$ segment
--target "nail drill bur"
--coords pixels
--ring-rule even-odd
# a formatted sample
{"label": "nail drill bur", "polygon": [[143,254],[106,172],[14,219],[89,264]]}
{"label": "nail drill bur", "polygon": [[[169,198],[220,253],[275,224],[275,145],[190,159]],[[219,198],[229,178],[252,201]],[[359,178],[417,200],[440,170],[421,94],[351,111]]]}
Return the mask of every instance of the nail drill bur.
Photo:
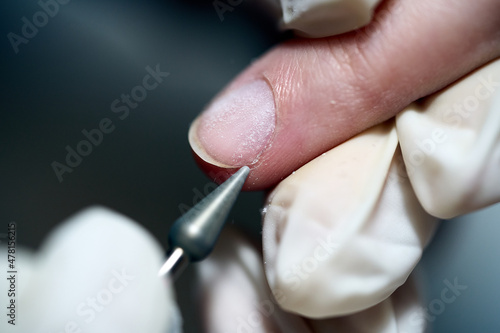
{"label": "nail drill bur", "polygon": [[161,268],[158,274],[160,276],[167,274],[171,275],[173,279],[177,278],[187,265],[191,262],[201,261],[207,257],[214,247],[218,237],[225,223],[227,217],[249,173],[249,168],[244,166],[187,212],[174,222],[169,234],[170,251],[166,261]]}

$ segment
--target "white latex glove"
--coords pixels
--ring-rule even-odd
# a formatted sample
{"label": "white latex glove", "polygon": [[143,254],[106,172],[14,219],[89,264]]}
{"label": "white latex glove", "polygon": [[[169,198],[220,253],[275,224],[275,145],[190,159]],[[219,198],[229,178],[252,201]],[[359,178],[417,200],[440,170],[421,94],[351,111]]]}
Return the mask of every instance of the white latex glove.
{"label": "white latex glove", "polygon": [[397,130],[408,174],[400,174],[400,181],[409,176],[420,202],[429,213],[441,218],[449,218],[491,205],[500,201],[500,58],[470,74],[442,92],[411,105],[397,117]]}
{"label": "white latex glove", "polygon": [[264,257],[267,277],[272,290],[278,291],[286,296],[280,303],[284,309],[314,318],[323,318],[354,313],[376,305],[388,297],[404,283],[421,256],[423,249],[432,236],[436,226],[436,219],[424,212],[414,194],[409,182],[395,181],[400,153],[394,122],[390,121],[363,133],[310,162],[282,181],[270,195],[265,210],[263,235]]}
{"label": "white latex glove", "polygon": [[[284,295],[279,302],[284,309],[313,318],[322,318],[358,312],[383,301],[404,282],[418,261],[423,249],[435,231],[436,219],[430,215],[451,218],[500,201],[500,176],[498,168],[500,153],[500,60],[482,68],[448,88],[408,108],[397,117],[397,135],[392,121],[368,130],[310,162],[280,183],[270,195],[264,218],[263,242],[267,277],[272,290]],[[455,104],[461,106],[462,113],[453,112]],[[404,161],[397,146],[398,136],[403,152]],[[405,164],[407,165],[410,182],[406,177]],[[467,105],[475,107],[467,112]]]}
{"label": "white latex glove", "polygon": [[265,279],[261,256],[255,248],[240,235],[232,231],[224,232],[213,254],[205,261],[198,265],[199,278],[203,292],[203,307],[206,331],[210,333],[223,333],[227,332],[248,333],[264,333],[275,332],[298,333],[347,332],[351,333],[376,332],[393,332],[406,333],[423,331],[423,321],[416,322],[412,315],[419,311],[419,305],[416,291],[411,283],[407,283],[388,298],[370,309],[348,316],[338,318],[322,320],[314,320],[301,317],[283,311],[277,303],[276,299],[282,299],[288,297],[282,294],[273,295]]}
{"label": "white latex glove", "polygon": [[[360,332],[421,332],[425,329],[419,320],[411,320],[408,326],[385,325],[387,318],[399,323],[398,315],[362,315],[375,311],[397,295],[420,258],[423,250],[435,231],[438,218],[456,216],[499,201],[500,115],[498,64],[493,63],[442,91],[410,107],[397,117],[362,133],[309,162],[285,179],[274,177],[287,162],[308,159],[322,141],[315,138],[329,135],[329,129],[343,130],[337,123],[350,125],[367,115],[380,115],[401,101],[398,93],[408,98],[393,114],[412,100],[448,85],[442,69],[460,57],[449,56],[449,50],[479,40],[484,34],[475,35],[473,26],[461,22],[460,1],[429,3],[420,10],[410,2],[386,1],[390,16],[379,11],[380,29],[376,24],[359,32],[367,36],[358,40],[356,34],[318,41],[299,41],[278,46],[235,80],[190,128],[192,149],[208,164],[230,168],[246,164],[252,164],[251,185],[257,188],[273,179],[281,181],[269,196],[263,220],[263,252],[267,281],[261,280],[257,255],[248,260],[247,250],[231,250],[203,272],[209,276],[207,285],[226,285],[233,291],[225,293],[218,287],[206,291],[211,308],[207,314],[210,331],[294,331],[275,318],[249,327],[255,308],[266,316],[266,308],[258,302],[272,299],[269,290],[276,295],[276,303],[289,312],[314,319],[306,325],[311,331]],[[368,23],[378,1],[282,1],[283,27],[310,37],[321,37],[350,31]],[[434,29],[424,25],[421,37],[414,29],[414,20],[406,26],[397,20],[399,4],[408,19],[434,13],[445,16],[440,32],[441,43],[421,53]],[[496,56],[498,33],[492,39],[476,45],[475,51],[494,47],[490,58],[471,53],[475,63],[464,69],[455,64],[445,72],[462,75]],[[358,100],[379,97],[383,102],[356,114]],[[483,1],[476,7],[495,12],[497,6],[492,1]],[[224,326],[221,314],[230,310],[236,319]],[[426,86],[426,80],[443,83],[424,93],[420,86]],[[409,57],[416,68],[405,68],[397,57]],[[369,327],[335,326],[344,321],[360,325],[369,323]],[[467,34],[463,41],[449,29]],[[392,81],[409,89],[404,91],[390,85]],[[351,70],[344,73],[336,57]],[[344,76],[355,78],[347,81],[347,89],[343,90]],[[485,15],[485,27],[491,26],[490,15]],[[371,85],[380,84],[384,88],[370,91]],[[392,34],[407,28],[396,40]],[[250,316],[245,325],[237,318]],[[452,40],[454,47],[439,47]],[[396,77],[388,81],[380,72]],[[268,82],[251,81],[263,76]],[[238,305],[229,306],[232,295]],[[430,63],[427,68],[414,58]],[[290,318],[286,320],[296,323],[301,317]],[[394,314],[401,310],[394,301]],[[446,53],[446,61],[435,61]],[[316,66],[331,61],[333,66]],[[367,74],[364,64],[374,71]],[[232,145],[232,138],[241,145]],[[389,49],[394,52],[378,52]]]}
{"label": "white latex glove", "polygon": [[[72,217],[55,230],[46,241],[38,253],[34,254],[18,249],[16,257],[18,274],[16,301],[17,307],[16,326],[10,325],[4,317],[0,324],[0,332],[61,333],[110,333],[114,332],[127,333],[147,332],[152,333],[171,333],[180,332],[181,321],[170,280],[158,278],[157,274],[165,253],[154,238],[142,227],[126,217],[104,208],[95,207],[84,210]],[[1,278],[2,299],[6,298],[7,279]],[[1,270],[6,273],[6,260],[1,260]]]}
{"label": "white latex glove", "polygon": [[365,26],[371,21],[375,7],[381,0],[280,0],[282,12],[282,21],[281,25],[283,29],[290,29],[303,36],[316,38],[330,36],[350,31]]}

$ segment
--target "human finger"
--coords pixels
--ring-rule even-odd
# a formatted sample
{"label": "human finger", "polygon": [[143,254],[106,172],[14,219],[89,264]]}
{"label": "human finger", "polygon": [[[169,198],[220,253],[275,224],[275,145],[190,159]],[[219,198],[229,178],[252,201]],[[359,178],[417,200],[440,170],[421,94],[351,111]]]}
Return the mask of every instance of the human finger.
{"label": "human finger", "polygon": [[500,10],[500,2],[493,0],[470,2],[455,0],[433,1],[387,0],[380,5],[372,23],[360,30],[329,38],[293,40],[277,46],[258,60],[231,83],[192,124],[189,134],[190,143],[202,168],[208,173],[221,175],[221,180],[241,165],[250,165],[251,171],[245,189],[260,189],[272,186],[296,169],[317,156],[364,130],[392,117],[413,101],[439,90],[476,68],[500,55],[500,22],[497,15]]}

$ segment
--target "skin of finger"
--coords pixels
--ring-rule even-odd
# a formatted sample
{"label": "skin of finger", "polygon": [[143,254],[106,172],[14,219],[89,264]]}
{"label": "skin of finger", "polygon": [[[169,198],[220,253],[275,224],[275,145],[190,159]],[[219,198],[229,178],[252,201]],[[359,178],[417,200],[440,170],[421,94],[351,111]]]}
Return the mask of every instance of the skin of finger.
{"label": "skin of finger", "polygon": [[287,313],[281,310],[265,279],[262,262],[261,254],[256,250],[256,246],[252,244],[237,231],[230,229],[224,231],[211,256],[197,266],[197,280],[200,291],[205,330],[209,333],[230,332],[247,332],[261,333],[273,332],[312,333],[302,318]]}
{"label": "skin of finger", "polygon": [[[413,101],[437,91],[500,54],[500,21],[497,14],[500,10],[500,2],[493,0],[480,0],[473,2],[454,0],[433,1],[387,0],[380,5],[372,23],[362,29],[338,36],[314,40],[304,39],[292,40],[274,48],[258,60],[237,78],[222,92],[221,96],[254,80],[263,79],[269,83],[275,97],[277,116],[274,135],[271,143],[252,167],[252,171],[245,185],[246,190],[256,190],[271,187],[306,162],[368,128],[393,116]],[[231,174],[233,169],[224,170],[197,157],[197,163],[209,174]],[[225,180],[226,175],[217,180]]]}
{"label": "skin of finger", "polygon": [[500,201],[500,176],[498,172],[500,161],[500,59],[486,65],[442,91],[408,107],[397,116],[397,129],[407,168],[409,178],[422,205],[430,214],[442,218],[450,218],[488,206]]}
{"label": "skin of finger", "polygon": [[273,290],[279,290],[286,296],[280,304],[284,309],[312,318],[321,318],[350,314],[373,306],[386,298],[405,281],[420,258],[423,250],[436,229],[436,219],[425,213],[414,194],[409,181],[397,178],[398,169],[404,168],[400,151],[396,150],[397,138],[391,135],[384,140],[392,131],[386,132],[382,137],[375,135],[385,133],[380,128],[363,133],[310,162],[282,182],[270,195],[264,219],[263,244],[267,278]]}
{"label": "skin of finger", "polygon": [[157,276],[164,252],[154,238],[136,223],[121,215],[101,207],[94,207],[83,211],[70,218],[54,231],[44,243],[39,253],[35,256],[33,274],[37,279],[32,279],[19,299],[19,304],[23,309],[23,315],[27,320],[20,321],[22,332],[51,332],[78,331],[98,333],[103,332],[180,332],[180,319],[170,282],[161,280]]}

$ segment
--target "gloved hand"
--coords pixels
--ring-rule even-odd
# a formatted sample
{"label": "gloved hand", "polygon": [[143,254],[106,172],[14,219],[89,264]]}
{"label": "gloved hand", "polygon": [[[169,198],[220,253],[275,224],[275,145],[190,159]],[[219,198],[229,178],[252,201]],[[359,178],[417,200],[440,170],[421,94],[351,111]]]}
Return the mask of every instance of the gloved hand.
{"label": "gloved hand", "polygon": [[[396,332],[400,333],[423,332],[426,322],[415,316],[420,310],[419,298],[415,287],[411,281],[406,283],[389,297],[375,306],[352,315],[320,320],[301,317],[282,310],[278,303],[285,302],[288,295],[271,291],[265,277],[261,255],[250,242],[233,230],[224,231],[212,255],[208,259],[196,266],[203,293],[202,292],[203,315],[207,332],[267,333],[272,332],[302,333],[359,332]],[[310,292],[316,297],[321,297],[320,285]]]}
{"label": "gloved hand", "polygon": [[[286,309],[315,318],[341,315],[358,311],[381,302],[404,282],[419,259],[422,251],[434,232],[437,218],[449,218],[475,210],[500,201],[500,174],[498,168],[500,153],[500,88],[496,94],[488,92],[487,82],[500,82],[500,61],[496,61],[441,92],[410,106],[397,116],[396,122],[390,121],[362,133],[310,162],[280,183],[270,195],[267,203],[263,236],[267,276],[271,287],[283,290],[289,298],[281,304]],[[310,291],[320,287],[322,297],[315,297]],[[454,113],[454,105],[463,109],[464,114]],[[476,95],[485,97],[481,102]],[[475,107],[466,113],[468,106]],[[398,137],[403,155],[398,147]]]}
{"label": "gloved hand", "polygon": [[[263,220],[264,267],[268,282],[278,304],[286,310],[311,318],[347,317],[338,320],[359,323],[355,316],[371,311],[391,300],[395,290],[405,282],[432,236],[439,218],[450,218],[500,201],[498,165],[500,150],[499,110],[500,106],[500,78],[499,61],[493,62],[468,76],[464,76],[500,56],[500,22],[493,13],[500,12],[500,2],[484,0],[472,4],[458,1],[427,1],[389,0],[381,2],[372,22],[365,28],[339,36],[313,40],[296,40],[277,46],[238,77],[195,121],[190,130],[190,142],[201,166],[209,174],[229,174],[240,165],[250,165],[251,172],[246,189],[264,189],[279,183],[269,196]],[[404,331],[421,332],[425,327],[415,318]],[[366,331],[389,332],[403,331],[398,325],[382,325],[383,329]],[[382,321],[407,315],[405,311],[396,310],[400,315],[377,317]],[[213,300],[215,308],[223,309],[223,295],[220,302]],[[466,24],[471,16],[482,24]],[[248,307],[258,310],[258,304],[246,303]],[[351,332],[356,330],[351,326],[339,331]],[[454,85],[435,93],[461,77]],[[252,269],[244,268],[247,276]],[[387,120],[398,114],[397,120]]]}
{"label": "gloved hand", "polygon": [[[17,272],[17,292],[14,299],[17,309],[16,325],[11,325],[5,320],[0,321],[0,332],[76,333],[80,332],[97,333],[112,332],[131,333],[144,332],[171,333],[180,332],[181,320],[174,297],[171,281],[158,278],[157,273],[162,264],[164,252],[156,240],[139,225],[127,218],[104,208],[94,207],[85,210],[75,215],[55,230],[45,242],[40,251],[34,254],[18,248],[16,252]],[[0,281],[0,288],[3,292],[8,289],[8,281],[3,277]],[[6,272],[6,260],[2,260],[2,271]]]}

